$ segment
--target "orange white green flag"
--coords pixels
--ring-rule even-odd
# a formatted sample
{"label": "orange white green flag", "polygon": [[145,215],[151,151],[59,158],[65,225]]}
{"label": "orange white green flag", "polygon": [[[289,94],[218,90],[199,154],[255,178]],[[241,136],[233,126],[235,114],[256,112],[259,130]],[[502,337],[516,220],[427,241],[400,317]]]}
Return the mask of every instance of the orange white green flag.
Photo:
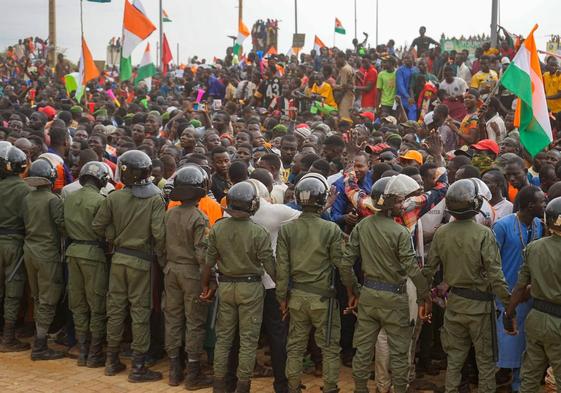
{"label": "orange white green flag", "polygon": [[314,41],[314,50],[319,54],[321,48],[327,47],[326,46],[316,34]]}
{"label": "orange white green flag", "polygon": [[346,34],[346,31],[341,22],[338,18],[335,18],[335,33],[338,33],[343,35]]}
{"label": "orange white green flag", "polygon": [[93,57],[88,47],[84,37],[82,35],[82,48],[79,66],[78,84],[75,95],[75,98],[79,103],[85,90],[85,87],[88,82],[94,79],[99,77],[100,73],[96,66],[94,62]]}
{"label": "orange white green flag", "polygon": [[132,75],[132,65],[131,56],[134,49],[153,32],[157,29],[142,11],[142,6],[135,6],[130,3],[129,0],[125,0],[123,23],[123,34],[120,67],[120,80],[122,81],[129,80]]}
{"label": "orange white green flag", "polygon": [[239,23],[238,29],[238,33],[233,49],[234,54],[240,56],[240,50],[242,45],[245,40],[250,34],[250,32],[246,25],[244,24],[242,20],[240,20]]}
{"label": "orange white green flag", "polygon": [[550,144],[553,139],[542,75],[534,35],[538,25],[535,26],[522,44],[510,65],[501,78],[500,83],[518,97],[514,123],[519,129],[521,143],[533,157]]}

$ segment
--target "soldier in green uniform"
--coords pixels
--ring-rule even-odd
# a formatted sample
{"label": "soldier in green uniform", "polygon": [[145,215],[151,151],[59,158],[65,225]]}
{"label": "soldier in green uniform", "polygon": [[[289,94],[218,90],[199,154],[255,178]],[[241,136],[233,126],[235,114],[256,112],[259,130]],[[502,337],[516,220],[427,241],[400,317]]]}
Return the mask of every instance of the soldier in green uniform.
{"label": "soldier in green uniform", "polygon": [[[533,299],[533,308],[529,313],[525,322],[526,338],[526,347],[521,372],[521,382],[520,393],[533,393],[539,391],[545,368],[548,364],[552,367],[557,387],[557,391],[561,391],[561,270],[559,264],[561,252],[561,197],[557,197],[548,203],[545,212],[546,223],[551,235],[528,244],[524,252],[524,263],[519,274],[518,281],[513,293],[511,302],[505,313],[505,320],[515,321],[515,308],[520,303],[526,301],[528,288],[530,285],[530,294]],[[511,330],[515,331],[515,325]]]}
{"label": "soldier in green uniform", "polygon": [[201,372],[201,356],[204,350],[203,346],[206,335],[206,323],[208,312],[208,303],[199,300],[202,289],[200,283],[200,269],[205,264],[206,250],[206,241],[209,225],[207,218],[197,207],[199,200],[208,193],[208,174],[196,164],[188,164],[178,170],[173,180],[173,188],[170,194],[170,200],[181,201],[181,205],[167,211],[165,218],[167,260],[164,269],[164,285],[165,345],[170,360],[169,385],[176,386],[183,380],[183,366],[180,360],[180,352],[184,339],[187,356],[187,374],[185,385],[188,390],[197,390],[211,386],[212,380]]}
{"label": "soldier in green uniform", "polygon": [[150,180],[152,162],[148,155],[138,150],[130,150],[119,157],[116,178],[126,185],[124,189],[110,193],[100,208],[92,224],[95,233],[100,237],[106,237],[115,246],[110,273],[107,302],[107,350],[105,374],[111,376],[125,369],[125,365],[119,361],[119,349],[124,329],[124,323],[129,306],[132,322],[132,341],[131,348],[133,352],[132,369],[128,377],[129,382],[147,382],[162,379],[161,373],[150,370],[145,366],[145,358],[150,344],[151,284],[151,266],[155,253],[161,265],[165,263],[165,230],[164,226],[165,204],[160,190]]}
{"label": "soldier in green uniform", "polygon": [[[367,386],[375,345],[380,329],[385,328],[390,350],[390,364],[392,372],[392,381],[396,393],[403,393],[407,391],[409,366],[408,356],[413,330],[410,320],[408,298],[406,291],[406,278],[410,277],[417,289],[418,299],[424,299],[427,295],[427,284],[418,266],[411,236],[406,227],[395,222],[393,218],[401,216],[403,203],[406,197],[419,189],[419,185],[407,175],[398,175],[391,178],[385,188],[384,194],[378,201],[379,212],[360,221],[352,232],[344,256],[343,263],[351,267],[359,256],[362,260],[361,266],[364,276],[364,282],[358,301],[357,325],[354,336],[355,355],[353,359],[353,376],[355,383],[355,392],[362,393],[369,391]],[[357,298],[349,298],[349,310],[356,307]]]}
{"label": "soldier in green uniform", "polygon": [[[478,179],[464,179],[455,182],[447,191],[446,200],[447,210],[456,220],[441,227],[436,231],[431,246],[427,263],[423,269],[427,282],[431,283],[437,267],[442,264],[444,277],[443,281],[449,285],[450,289],[444,320],[442,335],[442,346],[448,357],[445,388],[447,392],[457,392],[461,379],[461,370],[472,345],[474,346],[479,374],[478,392],[487,393],[495,392],[495,352],[497,343],[496,330],[495,295],[507,306],[510,301],[510,295],[502,270],[499,250],[493,232],[488,228],[475,222],[473,218],[479,213],[483,200],[479,193]],[[421,319],[425,319],[431,303],[427,302],[420,309]]]}
{"label": "soldier in green uniform", "polygon": [[20,342],[15,336],[15,325],[25,284],[25,268],[23,264],[23,243],[25,231],[22,213],[22,200],[32,190],[19,176],[27,168],[27,158],[24,152],[6,142],[0,142],[0,298],[4,297],[4,325],[2,341],[0,343],[0,352],[15,352],[29,349],[29,344]]}
{"label": "soldier in green uniform", "polygon": [[61,255],[61,234],[64,229],[63,202],[59,197],[51,191],[57,176],[56,170],[48,160],[40,158],[32,163],[29,173],[29,177],[25,179],[30,186],[35,187],[23,200],[22,206],[23,220],[25,227],[24,258],[31,294],[34,301],[34,318],[36,326],[36,335],[33,345],[31,355],[31,360],[49,360],[62,358],[64,353],[48,348],[47,341],[48,330],[54,318],[57,304],[61,296],[64,287],[63,278],[63,269]]}
{"label": "soldier in green uniform", "polygon": [[290,393],[301,393],[301,378],[310,330],[315,327],[315,340],[322,351],[323,359],[323,375],[324,383],[323,392],[328,393],[338,392],[337,383],[339,378],[340,362],[340,314],[335,299],[335,290],[331,286],[336,267],[340,269],[342,281],[347,286],[349,295],[352,296],[353,277],[350,265],[342,269],[343,241],[342,232],[335,223],[321,219],[320,215],[326,203],[329,187],[324,177],[318,174],[308,174],[299,181],[295,188],[296,201],[303,209],[302,215],[295,220],[282,226],[278,237],[276,254],[277,262],[277,286],[276,293],[283,315],[290,314],[290,323],[287,347],[287,357],[286,372]]}
{"label": "soldier in green uniform", "polygon": [[211,268],[217,264],[219,273],[218,300],[219,298],[216,331],[216,341],[214,353],[214,376],[213,393],[222,393],[226,391],[224,378],[228,368],[228,356],[238,327],[240,336],[239,363],[237,371],[238,380],[236,393],[250,393],[250,381],[255,363],[258,340],[262,321],[264,298],[264,289],[261,279],[263,269],[274,279],[275,275],[270,236],[265,229],[254,223],[249,218],[259,209],[259,197],[256,186],[249,182],[245,181],[236,184],[227,192],[227,211],[231,217],[220,220],[212,228],[209,234],[206,262],[201,279],[202,291],[201,300],[208,301],[213,297],[213,289],[209,288]]}
{"label": "soldier in green uniform", "polygon": [[[110,177],[109,169],[105,164],[95,161],[86,163],[81,169],[79,179],[82,188],[70,194],[64,202],[64,212],[66,233],[71,242],[66,251],[68,267],[68,285],[69,307],[73,314],[73,318],[80,351],[77,362],[78,366],[99,367],[104,366],[105,360],[102,351],[106,328],[106,298],[108,282],[108,265],[106,259],[103,239],[93,231],[91,224],[105,198],[100,193],[100,189],[105,187]],[[87,345],[91,337],[91,344]]]}

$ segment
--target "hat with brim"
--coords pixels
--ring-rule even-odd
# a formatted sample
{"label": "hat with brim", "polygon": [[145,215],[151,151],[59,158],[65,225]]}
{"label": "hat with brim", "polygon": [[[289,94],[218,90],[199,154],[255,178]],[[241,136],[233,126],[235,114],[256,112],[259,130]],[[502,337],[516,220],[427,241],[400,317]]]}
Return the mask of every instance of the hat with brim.
{"label": "hat with brim", "polygon": [[467,157],[471,159],[472,157],[473,159],[473,151],[467,148],[467,146],[463,146],[463,147],[454,151],[454,156],[457,156],[462,155]]}
{"label": "hat with brim", "polygon": [[414,150],[409,150],[404,154],[399,157],[402,159],[407,160],[411,160],[416,162],[420,165],[424,164],[423,163],[423,158],[422,154],[418,151]]}

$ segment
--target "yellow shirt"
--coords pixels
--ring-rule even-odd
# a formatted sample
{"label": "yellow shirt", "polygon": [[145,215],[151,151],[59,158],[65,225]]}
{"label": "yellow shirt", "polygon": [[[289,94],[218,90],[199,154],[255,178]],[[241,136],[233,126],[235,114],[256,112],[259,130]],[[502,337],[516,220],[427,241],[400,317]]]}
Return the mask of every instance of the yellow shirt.
{"label": "yellow shirt", "polygon": [[495,56],[499,54],[499,50],[496,48],[491,48],[485,51],[484,51],[483,55],[486,56]]}
{"label": "yellow shirt", "polygon": [[471,80],[470,87],[480,90],[484,88],[489,90],[493,88],[495,84],[498,80],[498,74],[493,70],[489,70],[489,72],[487,73],[480,71],[473,75]]}
{"label": "yellow shirt", "polygon": [[[557,74],[551,75],[550,72],[545,72],[543,75],[544,87],[546,96],[552,96],[558,94],[561,90],[561,75]],[[557,113],[561,112],[561,98],[559,99],[548,99],[547,103],[549,110],[553,113]]]}
{"label": "yellow shirt", "polygon": [[326,82],[323,82],[321,86],[318,87],[316,83],[312,86],[311,93],[321,95],[325,100],[325,104],[331,106],[335,108],[337,108],[337,104],[334,98],[333,91],[333,90],[330,84]]}

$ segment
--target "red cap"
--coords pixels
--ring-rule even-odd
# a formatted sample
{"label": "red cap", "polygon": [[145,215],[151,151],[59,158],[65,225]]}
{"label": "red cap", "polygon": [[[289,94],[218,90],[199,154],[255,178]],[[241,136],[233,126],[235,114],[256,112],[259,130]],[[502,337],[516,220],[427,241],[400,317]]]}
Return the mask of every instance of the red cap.
{"label": "red cap", "polygon": [[56,114],[56,110],[51,106],[44,106],[46,107],[41,107],[37,110],[42,113],[43,113],[47,116],[48,120],[52,120],[55,116]]}
{"label": "red cap", "polygon": [[360,116],[366,118],[370,120],[370,122],[374,122],[375,117],[373,112],[363,112],[358,115]]}
{"label": "red cap", "polygon": [[378,143],[380,144],[372,145],[367,145],[365,149],[366,152],[370,154],[379,154],[384,151],[388,150],[392,150],[391,146],[385,143]]}
{"label": "red cap", "polygon": [[496,155],[498,155],[500,150],[498,145],[497,142],[491,139],[483,139],[478,142],[478,143],[471,145],[472,148],[478,150],[482,151],[487,150],[492,152]]}

